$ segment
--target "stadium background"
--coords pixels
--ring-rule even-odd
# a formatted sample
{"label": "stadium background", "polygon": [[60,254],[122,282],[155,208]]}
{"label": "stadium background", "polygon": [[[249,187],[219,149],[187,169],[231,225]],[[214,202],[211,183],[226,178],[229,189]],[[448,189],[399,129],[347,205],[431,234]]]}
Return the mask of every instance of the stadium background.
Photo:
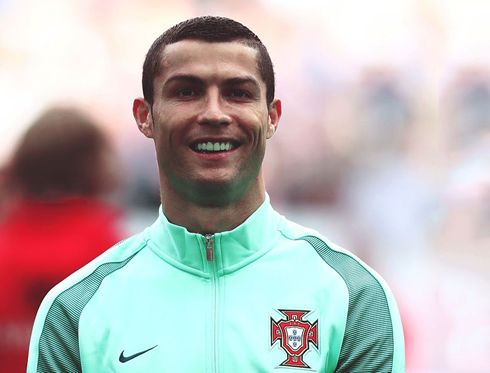
{"label": "stadium background", "polygon": [[123,182],[119,192],[108,197],[125,209],[124,227],[130,234],[141,230],[154,220],[158,203],[158,179],[152,143],[138,132],[131,113],[132,99],[141,94],[141,65],[151,42],[168,27],[189,17],[207,14],[228,16],[242,22],[258,34],[269,50],[275,64],[277,80],[277,97],[282,98],[284,111],[279,130],[269,145],[265,166],[268,191],[275,206],[292,220],[314,227],[376,268],[392,286],[402,312],[407,342],[407,372],[490,372],[490,137],[490,2],[482,0],[347,0],[341,1],[327,0],[137,0],[0,0],[0,168],[7,163],[16,143],[32,120],[52,104],[77,105],[90,113],[102,126],[118,151],[118,166]]}

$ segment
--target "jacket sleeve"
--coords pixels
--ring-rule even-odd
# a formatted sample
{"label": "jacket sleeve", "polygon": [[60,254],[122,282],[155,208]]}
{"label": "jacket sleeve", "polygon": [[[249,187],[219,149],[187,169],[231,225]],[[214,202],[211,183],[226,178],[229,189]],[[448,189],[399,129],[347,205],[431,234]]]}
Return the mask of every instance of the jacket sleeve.
{"label": "jacket sleeve", "polygon": [[66,293],[62,293],[53,299],[50,293],[43,302],[36,317],[31,337],[27,368],[27,373],[42,373],[61,372],[82,373],[80,358],[78,339],[78,320],[72,317],[73,311],[70,306],[70,302],[67,302]]}
{"label": "jacket sleeve", "polygon": [[383,279],[372,269],[351,253],[332,243],[322,238],[313,235],[301,238],[310,243],[320,256],[342,279],[347,291],[347,313],[345,319],[345,325],[342,325],[344,331],[339,354],[336,363],[335,373],[351,373],[355,372],[370,373],[405,373],[404,342],[403,332],[399,312],[393,294]]}
{"label": "jacket sleeve", "polygon": [[135,247],[129,246],[130,256],[123,252],[121,257],[116,261],[110,261],[100,264],[97,260],[90,263],[63,281],[51,290],[43,301],[37,314],[33,329],[29,351],[27,373],[50,373],[55,372],[82,373],[82,359],[80,351],[79,328],[80,318],[85,307],[99,288],[105,277],[125,266],[139,251],[141,245]]}
{"label": "jacket sleeve", "polygon": [[349,306],[344,337],[337,367],[335,373],[359,372],[372,373],[401,373],[405,372],[404,338],[400,316],[394,297],[388,286],[379,275],[366,271],[375,281],[367,281],[356,287],[355,291],[350,292]]}

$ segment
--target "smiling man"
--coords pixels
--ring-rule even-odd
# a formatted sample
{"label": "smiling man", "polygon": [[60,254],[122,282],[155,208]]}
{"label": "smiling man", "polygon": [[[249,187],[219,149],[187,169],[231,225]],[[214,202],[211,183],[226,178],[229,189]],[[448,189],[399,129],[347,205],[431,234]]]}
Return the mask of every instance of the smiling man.
{"label": "smiling man", "polygon": [[281,103],[278,99],[268,102],[266,98],[267,86],[259,72],[256,49],[238,41],[217,42],[189,39],[185,39],[165,46],[159,74],[153,80],[153,97],[135,100],[133,111],[139,128],[143,134],[154,139],[160,171],[162,209],[172,223],[186,227],[189,231],[199,233],[213,233],[231,230],[241,224],[264,202],[265,190],[261,167],[265,152],[266,140],[274,134],[281,114]]}
{"label": "smiling man", "polygon": [[161,35],[150,48],[143,67],[143,97],[134,100],[133,111],[139,130],[154,142],[159,167],[161,203],[158,220],[143,232],[120,243],[61,283],[48,294],[38,313],[31,340],[28,372],[184,372],[353,372],[404,372],[403,332],[394,296],[380,276],[353,255],[331,243],[317,232],[292,223],[273,210],[265,190],[262,167],[267,141],[276,131],[281,115],[281,101],[274,96],[274,73],[269,54],[257,36],[240,23],[221,17],[199,17],[178,24]]}

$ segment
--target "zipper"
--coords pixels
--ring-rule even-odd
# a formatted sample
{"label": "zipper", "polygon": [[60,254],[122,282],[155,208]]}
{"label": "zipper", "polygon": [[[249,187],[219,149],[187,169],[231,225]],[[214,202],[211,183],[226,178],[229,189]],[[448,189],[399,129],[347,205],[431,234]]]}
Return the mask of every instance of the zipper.
{"label": "zipper", "polygon": [[211,234],[207,234],[205,235],[205,239],[206,255],[207,261],[213,261],[214,257],[213,243],[213,239]]}
{"label": "zipper", "polygon": [[212,277],[211,279],[213,284],[213,303],[214,301],[213,308],[213,361],[214,365],[213,368],[213,372],[218,372],[217,352],[218,326],[217,328],[218,318],[218,280],[216,272],[216,265],[214,262],[214,243],[212,234],[206,234],[205,237],[206,257],[210,265]]}

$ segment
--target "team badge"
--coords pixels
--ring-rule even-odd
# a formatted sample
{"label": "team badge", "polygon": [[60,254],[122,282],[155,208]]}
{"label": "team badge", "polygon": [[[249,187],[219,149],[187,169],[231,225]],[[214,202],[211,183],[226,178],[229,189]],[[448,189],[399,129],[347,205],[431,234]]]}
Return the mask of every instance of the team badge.
{"label": "team badge", "polygon": [[304,355],[310,348],[310,344],[314,345],[318,351],[318,320],[312,324],[302,318],[312,311],[284,310],[278,310],[286,317],[277,321],[271,317],[271,346],[279,342],[281,348],[287,353],[287,359],[279,366],[312,369],[303,360]]}

